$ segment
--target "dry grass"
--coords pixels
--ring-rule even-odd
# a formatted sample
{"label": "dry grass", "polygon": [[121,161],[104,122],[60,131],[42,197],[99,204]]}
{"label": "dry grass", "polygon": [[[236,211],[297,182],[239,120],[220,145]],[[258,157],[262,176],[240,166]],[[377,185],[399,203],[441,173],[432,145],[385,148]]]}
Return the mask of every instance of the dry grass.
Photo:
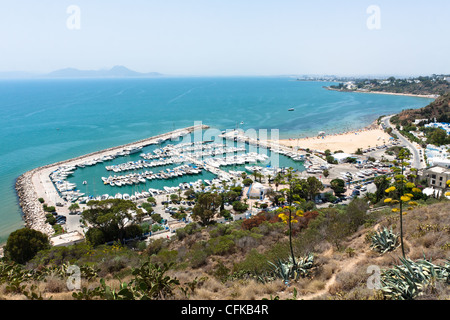
{"label": "dry grass", "polygon": [[[360,228],[342,244],[344,248],[352,247],[355,251],[353,256],[348,255],[344,250],[338,251],[325,240],[320,243],[318,251],[314,252],[316,268],[311,279],[300,279],[286,287],[282,280],[265,283],[261,283],[254,280],[229,280],[224,282],[214,276],[220,262],[231,271],[234,264],[244,260],[248,252],[247,247],[253,245],[260,252],[267,250],[267,242],[258,244],[250,239],[243,239],[237,246],[236,252],[225,256],[209,256],[206,260],[206,265],[199,268],[186,267],[181,270],[171,270],[166,274],[178,279],[183,286],[195,279],[208,278],[200,282],[189,298],[199,300],[225,300],[229,299],[250,300],[258,300],[277,296],[281,299],[293,298],[294,289],[298,291],[298,299],[371,299],[376,298],[373,291],[368,289],[366,283],[370,275],[367,271],[368,266],[375,265],[382,269],[386,269],[398,264],[402,253],[400,248],[382,255],[370,249],[370,244],[366,240],[366,235],[377,227],[393,226],[395,232],[399,233],[399,222],[397,214],[383,215],[378,225],[365,228]],[[450,242],[450,233],[444,226],[450,226],[449,201],[432,205],[419,207],[404,215],[404,237],[407,256],[411,259],[433,258],[434,263],[439,264],[449,256],[449,251],[440,248],[446,243]],[[68,291],[65,281],[55,277],[48,277],[46,282],[38,283],[38,291],[46,298],[57,300],[72,300],[72,292]],[[105,272],[101,276],[105,278],[108,285],[117,289],[120,282],[112,277],[118,272],[124,275],[120,281],[129,282],[133,277],[125,272],[131,267],[127,265],[127,260],[118,259],[103,264]],[[185,238],[181,241],[174,241],[168,244],[168,250],[179,250],[187,255],[192,245],[209,238],[209,232],[203,230]],[[449,297],[450,287],[439,286],[434,290],[425,291],[423,298]],[[3,284],[0,288],[0,299],[25,300],[24,295],[8,293]],[[440,228],[418,232],[421,225],[436,225]],[[176,289],[174,299],[188,299],[181,291]],[[98,279],[90,283],[81,283],[89,288],[97,287],[99,283]]]}

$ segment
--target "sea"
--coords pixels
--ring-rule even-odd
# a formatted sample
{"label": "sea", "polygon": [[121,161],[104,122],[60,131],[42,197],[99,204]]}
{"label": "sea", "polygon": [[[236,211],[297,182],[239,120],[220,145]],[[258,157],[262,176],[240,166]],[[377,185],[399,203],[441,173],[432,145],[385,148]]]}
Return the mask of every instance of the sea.
{"label": "sea", "polygon": [[[392,114],[407,109],[425,107],[432,99],[404,96],[340,92],[324,89],[332,83],[299,81],[290,77],[157,77],[152,78],[114,79],[60,79],[0,80],[0,244],[5,243],[9,234],[23,226],[22,214],[14,187],[16,179],[23,173],[36,167],[79,156],[96,151],[132,142],[166,132],[200,123],[221,131],[239,128],[245,131],[268,132],[283,138],[300,138],[317,135],[319,131],[336,133],[365,127],[382,115]],[[79,185],[82,192],[106,192],[98,175],[106,175],[104,167],[79,169],[71,179]],[[298,170],[303,170],[302,164],[287,158],[282,158],[279,166],[291,166]],[[113,160],[119,163],[139,159],[139,153],[125,158]],[[211,179],[213,174],[205,173],[192,179]],[[172,183],[177,186],[180,181],[175,179]],[[80,184],[86,180],[90,180],[87,185]]]}

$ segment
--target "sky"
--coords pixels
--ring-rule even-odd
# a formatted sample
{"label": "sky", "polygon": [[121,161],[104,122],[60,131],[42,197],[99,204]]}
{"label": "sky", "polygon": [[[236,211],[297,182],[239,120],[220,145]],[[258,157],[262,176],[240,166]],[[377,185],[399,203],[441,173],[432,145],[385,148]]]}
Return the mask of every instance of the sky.
{"label": "sky", "polygon": [[450,74],[450,24],[448,19],[450,0],[409,1],[401,0],[317,0],[313,1],[295,0],[56,0],[0,0],[0,71],[26,71],[44,73],[68,67],[83,69],[107,69],[119,64],[140,72],[158,72],[169,75],[206,76],[299,75],[306,74],[351,76],[356,75],[413,75]]}

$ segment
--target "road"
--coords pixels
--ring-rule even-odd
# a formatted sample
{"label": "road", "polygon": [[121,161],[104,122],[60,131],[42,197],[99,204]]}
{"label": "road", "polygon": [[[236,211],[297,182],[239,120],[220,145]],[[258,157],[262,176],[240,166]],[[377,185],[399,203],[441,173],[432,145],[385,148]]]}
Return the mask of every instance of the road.
{"label": "road", "polygon": [[401,143],[401,144],[407,148],[411,151],[412,157],[410,160],[411,162],[411,166],[418,169],[425,167],[425,163],[422,161],[421,163],[421,158],[422,158],[418,150],[414,145],[412,142],[411,142],[405,137],[399,133],[396,129],[390,122],[390,120],[393,115],[388,116],[384,117],[381,120],[385,127],[388,128],[388,127],[392,128],[394,134],[397,135],[398,139]]}

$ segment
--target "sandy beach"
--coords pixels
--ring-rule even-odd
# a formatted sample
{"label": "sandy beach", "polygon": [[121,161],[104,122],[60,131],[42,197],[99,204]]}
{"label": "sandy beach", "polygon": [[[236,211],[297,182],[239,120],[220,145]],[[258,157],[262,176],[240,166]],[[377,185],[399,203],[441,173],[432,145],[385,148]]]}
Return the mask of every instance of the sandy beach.
{"label": "sandy beach", "polygon": [[401,96],[408,96],[413,97],[426,98],[435,99],[439,97],[439,95],[432,94],[428,95],[413,94],[405,93],[399,93],[380,91],[374,91],[354,90],[344,90],[336,89],[328,87],[325,87],[326,89],[334,91],[345,92],[359,93],[374,94],[394,95]]}
{"label": "sandy beach", "polygon": [[390,135],[388,134],[382,129],[375,124],[372,124],[371,126],[360,130],[352,131],[341,134],[329,134],[322,137],[313,137],[298,139],[284,139],[279,141],[280,144],[287,146],[298,147],[302,149],[307,149],[320,151],[324,151],[328,149],[332,152],[340,150],[346,153],[354,153],[359,148],[366,149],[370,147],[374,147],[383,145],[389,143],[390,139]]}

